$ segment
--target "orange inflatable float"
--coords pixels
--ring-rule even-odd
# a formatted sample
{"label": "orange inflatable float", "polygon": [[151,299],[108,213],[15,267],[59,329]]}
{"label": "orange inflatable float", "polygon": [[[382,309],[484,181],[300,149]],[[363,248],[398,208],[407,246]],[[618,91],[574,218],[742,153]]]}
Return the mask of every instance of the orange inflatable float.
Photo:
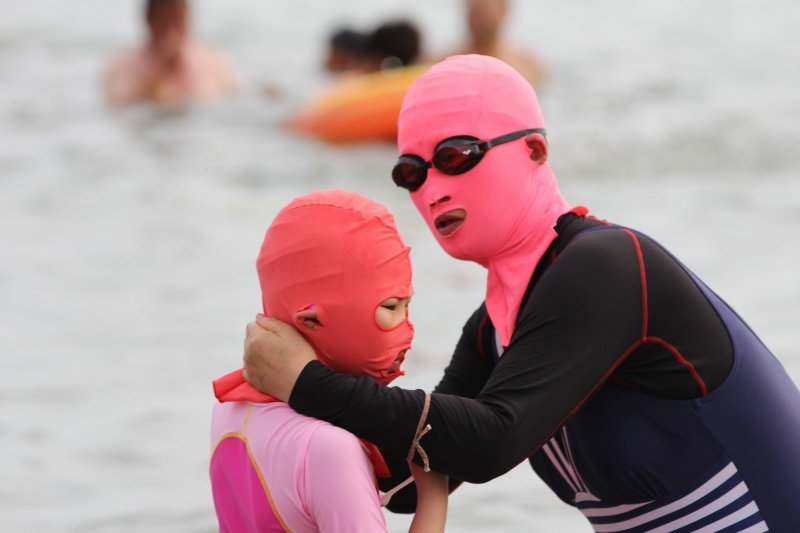
{"label": "orange inflatable float", "polygon": [[385,70],[380,72],[350,76],[335,82],[321,93],[303,110],[288,121],[286,125],[295,130],[334,143],[374,141],[395,141],[397,133],[397,122],[403,98],[410,84],[425,71],[426,66],[411,66]]}

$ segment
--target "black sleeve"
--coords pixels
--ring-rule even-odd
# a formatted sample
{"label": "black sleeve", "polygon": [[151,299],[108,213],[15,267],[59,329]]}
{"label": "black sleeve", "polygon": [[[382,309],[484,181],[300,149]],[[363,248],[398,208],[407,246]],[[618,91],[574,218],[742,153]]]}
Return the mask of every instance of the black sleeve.
{"label": "black sleeve", "polygon": [[352,376],[335,372],[318,361],[311,361],[303,369],[292,391],[289,401],[291,407],[302,414],[327,421],[375,444],[386,454],[399,458],[405,458],[410,448],[424,404],[425,392],[421,390],[407,390],[396,387],[381,387],[369,377],[356,378]]}
{"label": "black sleeve", "polygon": [[[537,449],[600,386],[642,334],[642,286],[639,261],[630,237],[621,231],[603,231],[603,238],[576,238],[542,276],[523,309],[509,346],[475,399],[434,392],[427,419],[432,429],[420,440],[433,469],[464,481],[482,483],[507,472]],[[305,415],[325,419],[373,442],[393,456],[404,458],[414,437],[424,398],[423,391],[408,391],[395,387],[381,388],[368,379],[339,375],[314,361],[305,367],[290,398],[290,405]],[[453,382],[476,385],[454,370]],[[448,390],[448,380],[443,380],[439,390]]]}
{"label": "black sleeve", "polygon": [[[317,361],[311,361],[302,371],[289,399],[290,406],[300,413],[328,421],[376,444],[387,454],[405,460],[411,446],[423,408],[425,393],[421,390],[410,391],[396,387],[381,387],[368,377],[357,378],[335,372]],[[449,394],[473,397],[481,390],[492,370],[491,356],[478,344],[484,337],[478,329],[487,327],[485,308],[483,306],[466,322],[450,363],[436,389],[445,391]]]}
{"label": "black sleeve", "polygon": [[[492,341],[493,329],[483,304],[471,317],[465,325],[453,356],[440,382],[434,392],[472,398],[475,397],[485,384],[494,366],[494,361],[490,347]],[[416,509],[416,486],[412,483],[394,495],[387,506],[390,511],[398,513],[413,513]],[[386,491],[405,480],[411,475],[405,459],[399,459],[386,455],[386,459],[392,475],[390,479],[379,479],[380,489]],[[449,481],[450,492],[456,489],[462,482],[451,477]]]}
{"label": "black sleeve", "polygon": [[434,429],[423,439],[434,468],[470,482],[485,482],[507,472],[535,451],[577,410],[606,379],[640,338],[642,326],[642,293],[638,259],[630,238],[622,232],[610,231],[576,239],[544,274],[532,292],[508,346],[486,385],[473,401],[435,394],[428,420]]}
{"label": "black sleeve", "polygon": [[443,378],[434,389],[433,393],[454,395],[473,399],[485,385],[494,367],[495,362],[491,348],[494,331],[484,305],[482,305],[470,318],[462,329],[462,334],[457,344],[453,357],[445,370]]}

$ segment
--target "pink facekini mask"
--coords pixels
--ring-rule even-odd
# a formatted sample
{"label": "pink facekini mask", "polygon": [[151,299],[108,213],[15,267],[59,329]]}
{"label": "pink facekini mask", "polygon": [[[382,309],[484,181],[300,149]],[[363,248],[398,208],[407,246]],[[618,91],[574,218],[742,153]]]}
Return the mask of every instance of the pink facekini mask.
{"label": "pink facekini mask", "polygon": [[[532,161],[525,140],[521,138],[489,148],[478,164],[465,172],[455,175],[445,174],[433,166],[427,169],[427,179],[410,196],[438,242],[447,253],[455,258],[477,262],[488,269],[486,300],[487,310],[504,346],[509,345],[523,296],[537,263],[557,235],[553,228],[559,217],[571,209],[559,191],[555,176],[548,164]],[[523,130],[543,129],[545,125],[535,92],[529,83],[508,65],[494,58],[477,55],[451,56],[433,66],[411,86],[404,99],[399,120],[398,145],[399,153],[417,156],[425,161],[431,161],[440,142],[451,137],[470,136],[483,140],[493,139]],[[457,209],[466,211],[466,218],[454,231],[444,234],[437,229],[437,218]]]}
{"label": "pink facekini mask", "polygon": [[[320,361],[335,370],[357,376],[367,375],[384,385],[404,373],[398,368],[406,351],[410,348],[414,330],[408,318],[392,329],[384,329],[376,322],[376,310],[383,300],[393,297],[411,297],[412,291],[409,251],[398,233],[393,217],[383,206],[356,193],[338,190],[314,192],[294,200],[279,213],[267,231],[257,262],[264,313],[296,326],[313,346]],[[296,315],[305,310],[314,311],[319,324],[309,330]]]}

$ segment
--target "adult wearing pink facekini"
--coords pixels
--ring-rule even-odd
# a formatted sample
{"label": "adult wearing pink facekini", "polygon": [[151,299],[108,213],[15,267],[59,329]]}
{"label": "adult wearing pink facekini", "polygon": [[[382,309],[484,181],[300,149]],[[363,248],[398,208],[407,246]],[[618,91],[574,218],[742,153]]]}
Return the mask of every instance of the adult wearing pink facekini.
{"label": "adult wearing pink facekini", "polygon": [[[319,363],[290,326],[269,318],[250,324],[244,353],[248,379],[258,388],[285,399],[302,414],[327,420],[377,444],[390,459],[410,458],[461,481],[483,483],[506,472],[524,460],[563,501],[579,509],[597,531],[800,531],[800,513],[795,503],[800,486],[800,393],[781,365],[739,316],[684,265],[648,235],[589,216],[585,207],[573,207],[562,197],[549,164],[543,118],[533,89],[509,66],[488,56],[454,56],[430,68],[408,91],[400,117],[398,144],[400,155],[391,177],[407,190],[438,242],[453,257],[482,264],[488,271],[485,303],[469,318],[443,377],[426,404],[424,392],[380,387],[369,379],[339,375]],[[414,509],[410,490],[389,508],[400,512]]]}

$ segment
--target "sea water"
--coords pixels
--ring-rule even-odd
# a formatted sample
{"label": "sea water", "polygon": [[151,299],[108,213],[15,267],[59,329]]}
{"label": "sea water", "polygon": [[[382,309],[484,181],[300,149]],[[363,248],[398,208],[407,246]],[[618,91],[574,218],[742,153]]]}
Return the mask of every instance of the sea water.
{"label": "sea water", "polygon": [[[399,386],[430,389],[437,381],[467,317],[481,302],[485,274],[478,266],[453,260],[440,251],[404,192],[393,187],[388,176],[396,152],[391,145],[330,146],[286,132],[280,123],[327,81],[319,71],[326,35],[343,22],[364,28],[396,15],[408,15],[419,24],[432,57],[453,50],[463,35],[461,1],[355,2],[227,0],[193,2],[195,33],[230,57],[244,88],[238,96],[215,105],[159,110],[146,107],[111,112],[102,103],[100,80],[109,58],[141,38],[139,1],[77,0],[66,2],[4,2],[0,26],[0,530],[6,532],[209,532],[216,528],[208,481],[210,380],[240,365],[244,327],[261,305],[254,263],[263,233],[278,209],[292,198],[316,188],[353,188],[388,205],[413,252],[416,293],[411,311],[418,333]],[[800,268],[800,114],[797,21],[800,8],[792,1],[713,0],[652,3],[614,0],[603,2],[515,2],[507,35],[534,51],[548,68],[549,80],[538,92],[547,118],[552,163],[566,197],[600,217],[644,230],[671,249],[746,319],[799,382]],[[448,531],[590,531],[585,519],[555,498],[524,464],[500,479],[460,488],[451,498]],[[387,514],[390,531],[406,531],[409,518]],[[282,97],[268,98],[264,89],[277,87]]]}

